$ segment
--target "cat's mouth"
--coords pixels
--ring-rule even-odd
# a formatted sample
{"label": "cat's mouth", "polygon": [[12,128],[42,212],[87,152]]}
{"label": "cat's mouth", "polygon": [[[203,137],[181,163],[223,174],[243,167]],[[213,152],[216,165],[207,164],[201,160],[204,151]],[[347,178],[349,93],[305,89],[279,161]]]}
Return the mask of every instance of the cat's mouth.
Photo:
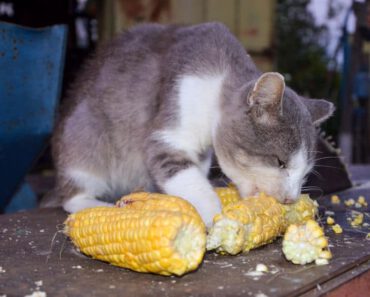
{"label": "cat's mouth", "polygon": [[283,204],[293,204],[296,200],[292,198],[284,196],[282,196],[275,192],[275,193],[267,191],[260,189],[256,186],[253,186],[251,190],[246,192],[244,192],[241,190],[238,191],[240,192],[242,197],[248,197],[252,196],[257,197],[259,196],[261,192],[265,193],[265,194],[273,197]]}
{"label": "cat's mouth", "polygon": [[296,201],[294,199],[288,198],[284,198],[281,202],[281,203],[286,204],[292,204]]}
{"label": "cat's mouth", "polygon": [[238,190],[241,196],[244,197],[258,197],[262,191],[265,194],[273,197],[283,204],[291,204],[295,202],[296,200],[289,195],[289,193],[283,193],[277,190],[275,191],[272,189],[268,189],[261,187],[256,184],[240,184],[242,185],[237,185]]}

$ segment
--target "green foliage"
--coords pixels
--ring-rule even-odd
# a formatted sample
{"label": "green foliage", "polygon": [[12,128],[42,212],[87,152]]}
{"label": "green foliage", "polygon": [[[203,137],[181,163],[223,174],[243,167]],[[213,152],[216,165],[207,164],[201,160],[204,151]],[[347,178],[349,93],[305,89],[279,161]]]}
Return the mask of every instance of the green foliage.
{"label": "green foliage", "polygon": [[[300,94],[308,97],[317,98],[324,98],[336,103],[338,95],[339,81],[339,76],[336,70],[329,72],[329,58],[327,54],[326,47],[328,36],[327,27],[316,25],[314,17],[308,9],[309,0],[277,0],[276,32],[277,70],[286,76],[287,84]],[[338,119],[334,117],[325,127],[330,134],[337,134]]]}

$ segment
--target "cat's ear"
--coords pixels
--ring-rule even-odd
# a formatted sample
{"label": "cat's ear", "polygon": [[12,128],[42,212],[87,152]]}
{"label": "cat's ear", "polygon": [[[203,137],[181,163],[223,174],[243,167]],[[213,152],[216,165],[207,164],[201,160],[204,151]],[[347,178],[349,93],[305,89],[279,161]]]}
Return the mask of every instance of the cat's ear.
{"label": "cat's ear", "polygon": [[267,124],[273,122],[276,118],[282,111],[282,103],[285,87],[284,77],[280,74],[275,72],[267,72],[260,76],[254,85],[252,90],[248,97],[248,105],[249,109],[253,112],[259,121]]}
{"label": "cat's ear", "polygon": [[304,98],[304,102],[307,108],[310,113],[312,118],[313,124],[318,126],[319,125],[326,120],[332,115],[335,110],[335,108],[334,104],[328,101],[321,99],[310,99]]}

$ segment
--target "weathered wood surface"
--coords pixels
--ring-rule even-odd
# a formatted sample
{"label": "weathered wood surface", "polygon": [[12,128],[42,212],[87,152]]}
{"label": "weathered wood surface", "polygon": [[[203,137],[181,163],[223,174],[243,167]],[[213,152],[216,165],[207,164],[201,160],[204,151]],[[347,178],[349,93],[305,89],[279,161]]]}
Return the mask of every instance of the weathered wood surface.
{"label": "weathered wood surface", "polygon": [[[47,292],[47,296],[164,296],[297,296],[302,294],[306,296],[319,295],[338,286],[359,274],[369,272],[370,262],[370,241],[366,239],[366,234],[370,232],[369,227],[354,228],[349,225],[346,219],[350,212],[348,207],[341,205],[334,207],[325,197],[319,200],[322,216],[325,210],[335,211],[335,220],[344,227],[344,234],[335,235],[330,228],[326,227],[334,257],[330,264],[325,266],[308,265],[304,266],[297,266],[285,261],[281,251],[281,240],[243,255],[233,256],[223,256],[210,253],[206,255],[204,262],[198,270],[182,277],[165,277],[154,275],[137,273],[88,258],[79,254],[61,232],[66,214],[60,209],[44,209],[10,215],[0,215],[0,295],[13,296],[23,296],[31,293],[38,287],[37,282],[42,281],[39,291]],[[356,198],[363,193],[370,203],[370,188],[365,186],[344,191],[341,198]],[[271,271],[261,276],[252,276],[248,274],[259,263],[265,263]],[[369,213],[367,208],[366,222],[370,222]],[[365,209],[350,208],[364,212]]]}

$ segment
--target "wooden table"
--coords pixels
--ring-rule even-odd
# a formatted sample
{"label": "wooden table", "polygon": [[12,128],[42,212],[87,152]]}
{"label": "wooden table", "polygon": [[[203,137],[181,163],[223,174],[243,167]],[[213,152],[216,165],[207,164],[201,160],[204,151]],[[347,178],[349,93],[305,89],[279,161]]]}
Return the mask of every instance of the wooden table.
{"label": "wooden table", "polygon": [[[42,209],[21,213],[0,216],[0,295],[13,296],[24,296],[36,290],[47,293],[47,296],[213,296],[313,296],[327,294],[334,296],[369,296],[370,288],[370,240],[366,240],[366,234],[370,231],[369,227],[354,228],[349,225],[346,219],[350,213],[350,209],[366,211],[365,221],[370,224],[369,209],[350,208],[343,205],[333,206],[326,196],[319,200],[321,216],[325,217],[324,211],[335,211],[335,219],[344,228],[344,233],[340,235],[334,234],[332,230],[326,226],[326,233],[329,238],[334,257],[330,264],[325,266],[308,265],[304,266],[293,265],[284,259],[281,249],[281,239],[269,245],[239,256],[224,256],[210,253],[205,256],[204,262],[198,270],[182,277],[164,277],[155,275],[138,273],[93,260],[78,253],[62,232],[66,213],[60,209]],[[370,203],[370,184],[340,193],[341,198],[356,198],[362,193]],[[258,263],[265,263],[271,271],[261,276],[254,276],[250,273]]]}

